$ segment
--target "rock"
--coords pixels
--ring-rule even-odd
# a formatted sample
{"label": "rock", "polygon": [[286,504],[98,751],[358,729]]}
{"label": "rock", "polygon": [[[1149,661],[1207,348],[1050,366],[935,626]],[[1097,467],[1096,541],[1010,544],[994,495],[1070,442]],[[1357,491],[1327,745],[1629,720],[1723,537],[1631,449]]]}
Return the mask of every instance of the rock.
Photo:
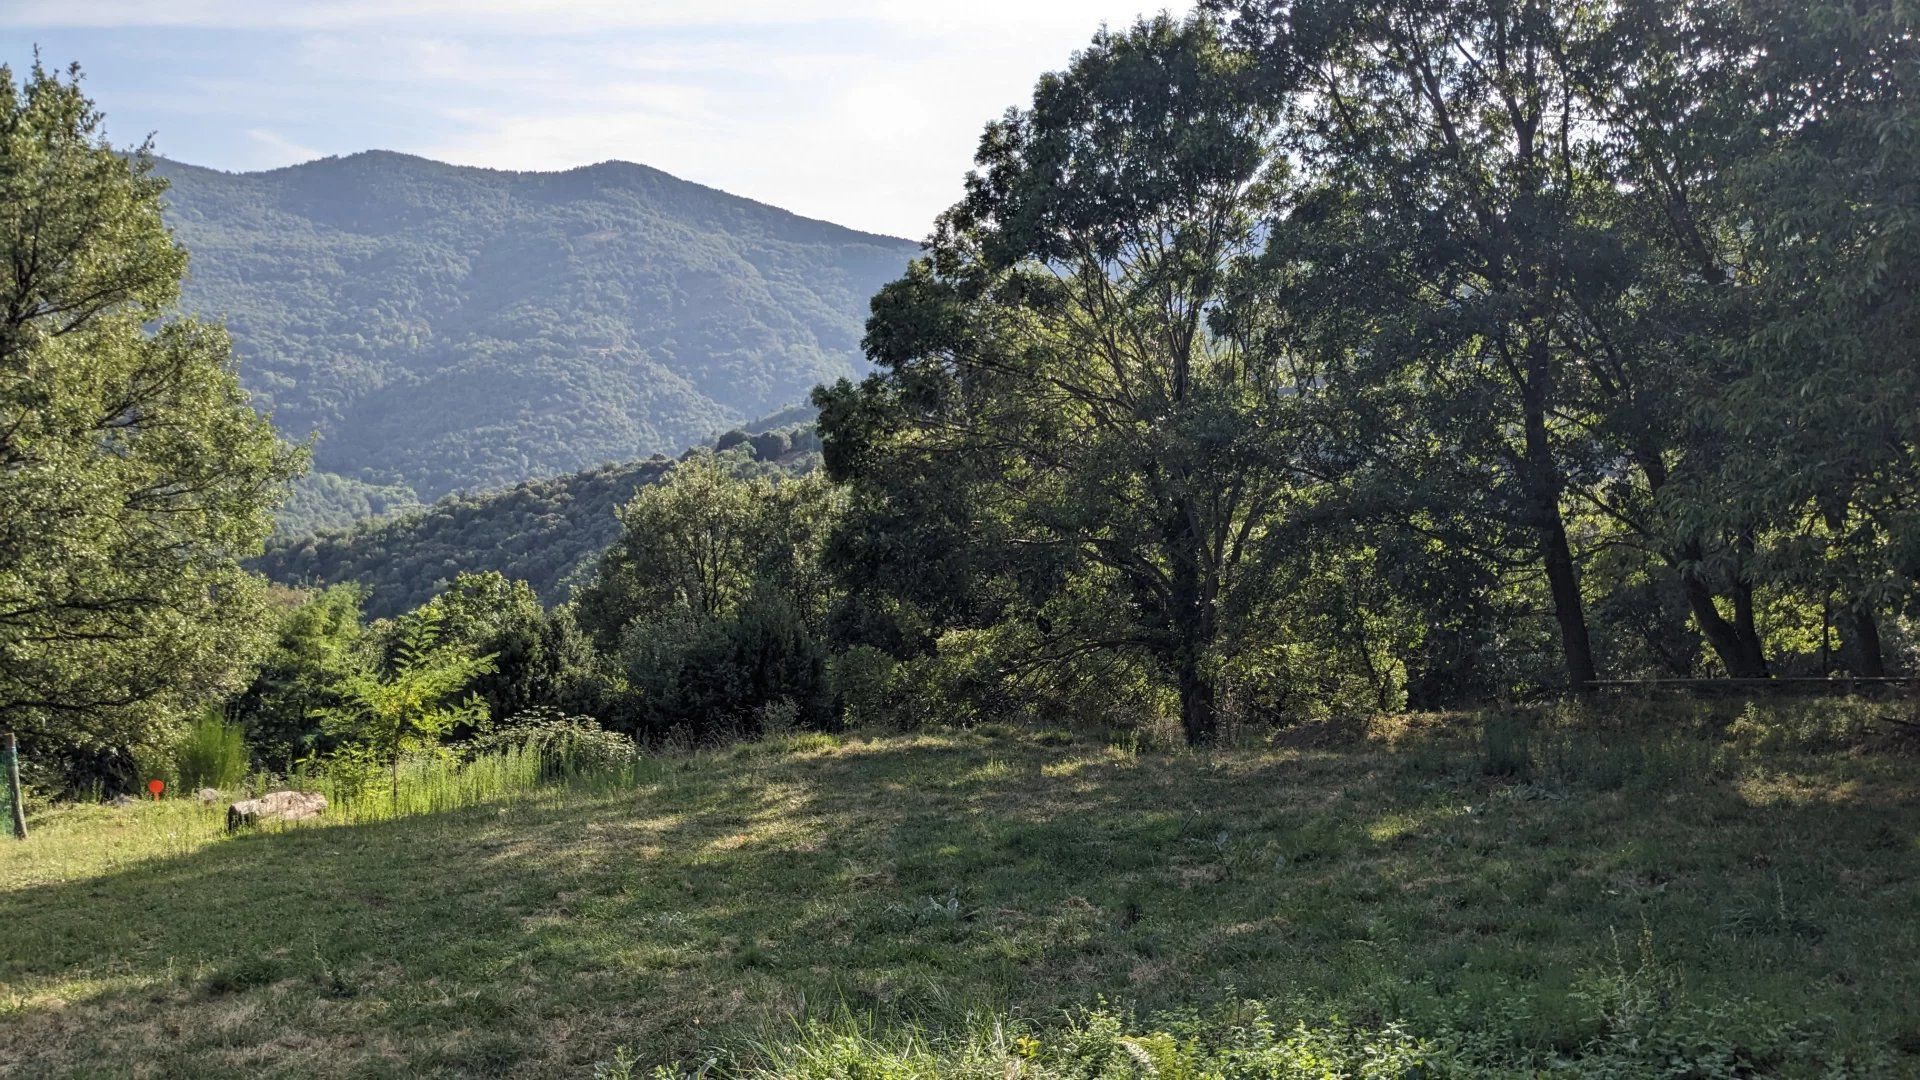
{"label": "rock", "polygon": [[223,795],[219,790],[208,787],[199,789],[197,794],[198,802],[203,806],[209,806],[219,801]]}
{"label": "rock", "polygon": [[131,796],[124,794],[120,794],[115,796],[111,801],[111,805],[117,808],[125,807],[132,804],[135,800]]}
{"label": "rock", "polygon": [[229,806],[227,814],[228,829],[231,833],[244,825],[254,825],[267,821],[295,821],[316,818],[327,809],[326,797],[317,793],[290,791],[279,791],[269,793],[254,799],[238,801]]}

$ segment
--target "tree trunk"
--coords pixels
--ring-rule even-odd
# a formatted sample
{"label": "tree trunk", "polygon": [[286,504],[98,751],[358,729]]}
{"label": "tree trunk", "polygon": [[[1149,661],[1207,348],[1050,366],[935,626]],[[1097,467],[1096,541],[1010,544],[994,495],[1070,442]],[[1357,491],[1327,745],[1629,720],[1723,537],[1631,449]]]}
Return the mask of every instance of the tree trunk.
{"label": "tree trunk", "polygon": [[1876,618],[1870,609],[1855,606],[1849,610],[1849,644],[1857,674],[1864,677],[1879,678],[1886,675],[1883,646]]}
{"label": "tree trunk", "polygon": [[1721,614],[1708,587],[1687,571],[1682,570],[1683,587],[1691,610],[1701,631],[1732,678],[1767,678],[1768,670],[1755,639],[1748,639],[1736,625]]}
{"label": "tree trunk", "polygon": [[1757,627],[1751,582],[1737,578],[1730,588],[1735,608],[1734,626],[1738,636],[1742,669],[1753,673],[1750,677],[1769,678],[1771,674]]}
{"label": "tree trunk", "polygon": [[1199,658],[1189,653],[1182,656],[1177,662],[1177,680],[1180,703],[1182,727],[1188,746],[1200,746],[1212,743],[1218,735],[1218,720],[1215,689],[1212,679],[1203,671]]}
{"label": "tree trunk", "polygon": [[1570,687],[1575,693],[1591,693],[1598,675],[1587,626],[1577,573],[1564,526],[1556,506],[1552,514],[1552,521],[1543,538],[1546,570],[1562,644]]}
{"label": "tree trunk", "polygon": [[1526,459],[1531,468],[1537,530],[1540,537],[1542,556],[1560,636],[1570,689],[1578,695],[1594,692],[1598,674],[1586,621],[1578,576],[1560,507],[1561,483],[1548,440],[1544,409],[1530,394],[1525,406]]}
{"label": "tree trunk", "polygon": [[[1718,609],[1712,589],[1690,569],[1704,559],[1703,545],[1697,538],[1682,543],[1677,556],[1672,553],[1665,554],[1665,560],[1679,572],[1690,610],[1701,632],[1732,678],[1764,678],[1769,674],[1757,633],[1753,631],[1750,585],[1739,584],[1745,595],[1744,607],[1736,595],[1736,612],[1745,611],[1743,623],[1738,625],[1726,619]],[[1666,464],[1657,452],[1643,450],[1635,456],[1652,492],[1657,495],[1669,478]]]}
{"label": "tree trunk", "polygon": [[19,772],[17,739],[14,734],[8,733],[4,740],[5,773],[8,792],[9,809],[13,834],[17,840],[26,840],[28,836],[24,807],[23,791]]}
{"label": "tree trunk", "polygon": [[1182,728],[1189,746],[1211,743],[1217,734],[1216,687],[1205,667],[1216,629],[1212,578],[1207,570],[1211,556],[1196,524],[1199,514],[1189,499],[1178,499],[1165,524],[1163,533],[1169,565],[1168,613],[1174,652],[1171,658],[1179,696]]}

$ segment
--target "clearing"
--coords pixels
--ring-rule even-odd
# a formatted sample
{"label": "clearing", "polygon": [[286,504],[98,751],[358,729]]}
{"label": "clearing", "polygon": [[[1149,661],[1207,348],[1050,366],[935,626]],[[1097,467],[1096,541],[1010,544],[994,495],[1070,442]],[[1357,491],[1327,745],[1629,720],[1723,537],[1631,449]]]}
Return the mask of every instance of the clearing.
{"label": "clearing", "polygon": [[[807,735],[691,755],[648,757],[634,775],[409,818],[223,836],[220,810],[182,801],[49,812],[30,842],[0,849],[0,1072],[9,1075],[591,1075],[597,1062],[760,1064],[827,1031],[918,1032],[924,1047],[1030,1030],[1004,1053],[1043,1063],[1040,1047],[1106,1001],[1147,1030],[1169,1011],[1266,1000],[1283,1030],[1300,1020],[1486,1039],[1507,1060],[1580,1065],[1584,1046],[1673,1017],[1685,1038],[1721,1039],[1736,1071],[1920,1073],[1920,773],[1909,749],[1829,732],[1708,723],[1681,733],[1645,722],[1585,723],[1422,718],[1353,731],[1321,727],[1267,745],[1194,754],[1148,754],[1065,733],[1010,730],[866,737]],[[1789,1033],[1768,1049],[1740,1043],[1742,1022]]]}

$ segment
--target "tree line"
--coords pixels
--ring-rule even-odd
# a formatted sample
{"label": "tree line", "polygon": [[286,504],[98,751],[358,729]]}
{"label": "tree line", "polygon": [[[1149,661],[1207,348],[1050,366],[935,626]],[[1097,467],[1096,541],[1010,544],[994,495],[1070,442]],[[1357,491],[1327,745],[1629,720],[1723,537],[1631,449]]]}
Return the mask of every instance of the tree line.
{"label": "tree line", "polygon": [[1603,673],[1760,676],[1791,668],[1886,673],[1888,628],[1911,615],[1919,396],[1911,350],[1915,42],[1903,7],[1869,3],[1468,1],[1388,3],[1224,3],[1106,33],[985,134],[964,198],[940,219],[923,260],[877,297],[865,344],[880,373],[819,392],[829,467],[876,533],[911,522],[968,572],[902,582],[901,598],[970,626],[1045,615],[1029,647],[1054,656],[1125,648],[1146,657],[1174,690],[1189,739],[1212,736],[1227,688],[1244,705],[1273,698],[1276,650],[1334,646],[1383,690],[1383,660],[1423,705],[1493,694],[1589,689]]}
{"label": "tree line", "polygon": [[1919,57],[1905,7],[1868,0],[1515,0],[1210,3],[1104,32],[984,133],[961,199],[937,221],[920,259],[875,297],[863,344],[875,372],[816,390],[823,470],[798,476],[751,461],[790,452],[738,435],[671,465],[618,512],[618,535],[560,603],[502,575],[453,575],[442,594],[368,623],[357,588],[270,594],[235,562],[261,550],[274,501],[302,463],[245,404],[220,330],[172,313],[184,255],[162,229],[149,157],[108,148],[75,78],[41,71],[0,98],[6,191],[0,285],[0,711],[33,742],[82,756],[153,740],[190,707],[220,700],[265,764],[363,749],[380,685],[434,670],[466,672],[387,749],[477,745],[556,724],[647,739],[736,737],[796,725],[959,723],[990,717],[1174,726],[1189,743],[1209,742],[1227,725],[1589,691],[1600,677],[1886,674],[1910,663],[1920,551],[1920,366],[1912,362]]}

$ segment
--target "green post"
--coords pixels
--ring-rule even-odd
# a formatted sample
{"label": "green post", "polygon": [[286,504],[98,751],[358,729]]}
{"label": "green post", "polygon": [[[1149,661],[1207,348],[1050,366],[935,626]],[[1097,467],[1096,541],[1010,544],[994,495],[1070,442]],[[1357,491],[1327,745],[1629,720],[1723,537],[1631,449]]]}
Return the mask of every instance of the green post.
{"label": "green post", "polygon": [[17,740],[14,734],[8,733],[5,738],[4,755],[13,834],[18,841],[28,839],[18,759]]}

